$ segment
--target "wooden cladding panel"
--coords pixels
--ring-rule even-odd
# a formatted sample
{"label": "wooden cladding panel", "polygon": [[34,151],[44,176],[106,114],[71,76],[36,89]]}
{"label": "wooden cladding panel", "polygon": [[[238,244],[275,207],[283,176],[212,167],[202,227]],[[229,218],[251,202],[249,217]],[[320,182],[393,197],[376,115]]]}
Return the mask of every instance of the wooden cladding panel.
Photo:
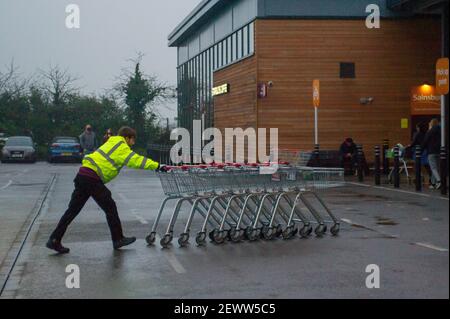
{"label": "wooden cladding panel", "polygon": [[[440,18],[420,18],[409,19],[381,20],[381,29],[367,29],[363,20],[257,20],[255,26],[255,56],[242,61],[214,73],[214,86],[230,83],[230,93],[215,97],[215,125],[218,129],[241,127],[278,128],[280,148],[312,150],[314,139],[314,110],[312,104],[312,79],[321,79],[321,105],[319,109],[319,138],[322,149],[337,149],[345,137],[353,137],[356,142],[364,145],[368,158],[372,158],[374,145],[380,144],[384,138],[389,138],[392,143],[409,144],[411,129],[401,129],[401,118],[410,118],[410,88],[425,83],[434,83],[434,65],[440,54]],[[340,62],[354,62],[356,67],[356,79],[340,79],[339,74]],[[268,89],[268,98],[257,99],[257,83],[272,81],[274,85]],[[364,97],[374,97],[371,105],[360,105],[360,99]]]}
{"label": "wooden cladding panel", "polygon": [[214,97],[215,113],[214,111],[215,127],[222,130],[225,128],[241,128],[245,129],[249,127],[256,128],[257,85],[256,78],[256,58],[252,56],[228,67],[214,73],[214,86],[218,86],[226,83],[230,85],[230,92],[225,94]]}
{"label": "wooden cladding panel", "polygon": [[[258,105],[258,127],[279,127],[280,148],[312,150],[314,141],[314,110],[312,104],[312,81],[318,78],[321,82],[321,105],[319,109],[319,141],[323,149],[337,149],[342,141],[347,137],[352,137],[363,146],[371,159],[374,145],[381,143],[384,138],[389,138],[392,143],[409,144],[411,129],[401,129],[401,118],[410,118],[410,88],[425,82],[434,83],[434,64],[440,53],[440,20],[433,18],[415,18],[417,19],[382,20],[380,29],[367,29],[363,20],[258,20],[256,26],[256,48],[258,63],[258,82],[272,81],[275,85],[269,90],[267,99],[260,99]],[[356,79],[339,79],[339,62],[354,62],[356,66]],[[360,99],[364,97],[374,97],[374,102],[369,105],[360,105]]]}

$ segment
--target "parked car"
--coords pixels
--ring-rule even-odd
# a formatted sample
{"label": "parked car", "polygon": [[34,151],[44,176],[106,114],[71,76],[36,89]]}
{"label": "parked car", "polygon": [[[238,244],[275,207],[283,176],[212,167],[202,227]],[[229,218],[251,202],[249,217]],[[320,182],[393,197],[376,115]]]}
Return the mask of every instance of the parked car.
{"label": "parked car", "polygon": [[63,162],[70,161],[81,162],[83,155],[81,147],[79,142],[77,138],[73,137],[55,137],[52,142],[49,146],[48,153],[48,161],[51,163],[59,161],[65,161]]}
{"label": "parked car", "polygon": [[33,141],[31,137],[25,136],[14,136],[8,138],[2,150],[2,156],[1,163],[12,162],[29,162],[33,163],[37,161],[36,145]]}

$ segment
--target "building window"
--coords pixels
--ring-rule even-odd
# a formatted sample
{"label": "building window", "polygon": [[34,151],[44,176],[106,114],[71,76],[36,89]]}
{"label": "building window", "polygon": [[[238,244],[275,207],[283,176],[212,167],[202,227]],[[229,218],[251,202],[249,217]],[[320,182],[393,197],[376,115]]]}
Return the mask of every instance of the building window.
{"label": "building window", "polygon": [[247,26],[243,28],[243,55],[246,56],[249,54],[249,33],[248,35],[249,30]]}
{"label": "building window", "polygon": [[217,69],[217,46],[216,44],[213,48],[213,69]]}
{"label": "building window", "polygon": [[221,41],[218,45],[218,68],[221,68],[223,64],[223,52],[222,43]]}
{"label": "building window", "polygon": [[251,23],[249,26],[249,52],[252,54],[254,51],[254,23]]}
{"label": "building window", "polygon": [[227,64],[229,64],[233,61],[232,58],[232,48],[231,37],[228,37],[226,41],[227,43]]}
{"label": "building window", "polygon": [[340,78],[354,78],[356,77],[355,72],[355,63],[351,62],[341,62],[340,65]]}
{"label": "building window", "polygon": [[242,29],[240,30],[238,30],[237,35],[237,52],[237,59],[238,59],[242,58],[243,54],[242,55],[243,44],[242,46],[243,42]]}
{"label": "building window", "polygon": [[237,37],[236,33],[233,33],[231,37],[232,47],[232,61],[238,60],[237,59],[237,49],[236,51],[237,45]]}

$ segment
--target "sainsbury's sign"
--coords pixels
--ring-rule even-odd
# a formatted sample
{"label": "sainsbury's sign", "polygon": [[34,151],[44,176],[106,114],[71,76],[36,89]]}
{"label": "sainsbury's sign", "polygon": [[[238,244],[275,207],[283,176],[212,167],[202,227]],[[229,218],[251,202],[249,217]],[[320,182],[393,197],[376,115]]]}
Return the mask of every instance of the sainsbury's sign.
{"label": "sainsbury's sign", "polygon": [[436,94],[434,86],[428,85],[423,85],[421,86],[413,87],[411,91],[411,115],[440,115],[440,96]]}

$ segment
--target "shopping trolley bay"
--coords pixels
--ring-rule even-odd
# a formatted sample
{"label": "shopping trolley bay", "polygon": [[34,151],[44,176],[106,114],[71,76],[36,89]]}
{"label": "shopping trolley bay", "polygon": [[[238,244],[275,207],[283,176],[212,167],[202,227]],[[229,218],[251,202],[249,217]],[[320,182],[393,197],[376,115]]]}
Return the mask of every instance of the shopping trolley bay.
{"label": "shopping trolley bay", "polygon": [[[448,199],[433,194],[420,196],[408,192],[348,183],[339,169],[316,169],[281,166],[276,174],[261,174],[261,167],[196,167],[155,173],[124,169],[118,178],[108,185],[117,203],[125,234],[138,237],[137,243],[120,251],[113,250],[104,214],[91,199],[68,230],[63,243],[72,250],[69,255],[55,255],[44,246],[49,235],[65,210],[73,188],[73,178],[79,168],[75,165],[54,165],[39,163],[35,165],[0,165],[0,219],[0,232],[2,236],[0,271],[1,285],[10,268],[9,259],[18,256],[0,298],[293,298],[388,298],[449,298],[448,213]],[[371,274],[369,265],[376,265],[379,269],[380,288],[369,289],[366,280]],[[79,288],[67,286],[68,278],[74,274],[73,269],[77,269],[79,276]],[[20,253],[14,247],[14,242],[21,242],[23,229],[31,230]],[[27,224],[36,214],[36,207],[41,208],[32,228]]]}

